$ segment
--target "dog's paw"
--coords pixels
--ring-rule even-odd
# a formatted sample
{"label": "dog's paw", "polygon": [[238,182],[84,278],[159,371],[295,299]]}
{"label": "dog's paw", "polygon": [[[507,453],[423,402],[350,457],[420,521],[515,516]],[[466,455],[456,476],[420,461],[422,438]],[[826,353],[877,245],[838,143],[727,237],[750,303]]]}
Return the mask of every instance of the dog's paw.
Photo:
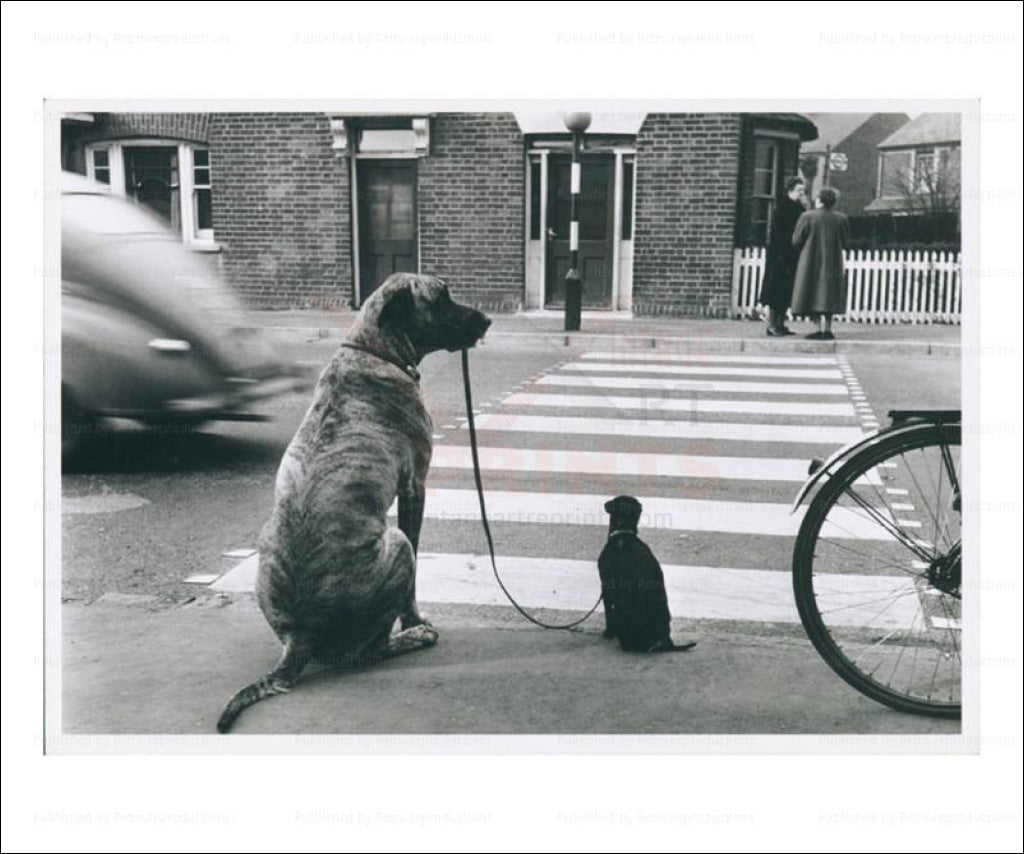
{"label": "dog's paw", "polygon": [[429,620],[425,618],[417,611],[409,614],[402,615],[400,619],[400,626],[403,631],[415,628],[422,625],[432,628],[432,624]]}
{"label": "dog's paw", "polygon": [[403,636],[411,640],[417,641],[421,643],[425,646],[431,646],[437,643],[439,636],[438,631],[428,623],[424,622],[403,631]]}

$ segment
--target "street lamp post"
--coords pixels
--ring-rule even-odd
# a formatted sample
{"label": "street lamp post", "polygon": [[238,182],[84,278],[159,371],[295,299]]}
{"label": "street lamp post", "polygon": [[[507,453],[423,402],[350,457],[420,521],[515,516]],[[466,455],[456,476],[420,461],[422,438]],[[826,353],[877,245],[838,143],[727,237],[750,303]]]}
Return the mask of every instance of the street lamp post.
{"label": "street lamp post", "polygon": [[565,331],[576,331],[580,329],[583,282],[579,268],[579,209],[578,202],[581,185],[581,173],[580,154],[584,134],[591,122],[591,114],[582,112],[564,114],[564,121],[567,128],[572,134],[573,143],[571,172],[570,243],[570,268],[564,280],[565,292],[565,312],[564,327]]}

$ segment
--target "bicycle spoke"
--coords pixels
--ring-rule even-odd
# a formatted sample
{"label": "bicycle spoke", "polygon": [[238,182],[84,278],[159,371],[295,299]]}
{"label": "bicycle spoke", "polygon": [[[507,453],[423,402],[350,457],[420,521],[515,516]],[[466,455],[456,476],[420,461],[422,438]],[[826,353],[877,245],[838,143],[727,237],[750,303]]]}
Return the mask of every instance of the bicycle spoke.
{"label": "bicycle spoke", "polygon": [[[893,562],[879,562],[879,554],[855,548],[843,542],[830,540],[823,542],[819,541],[819,548],[823,545],[846,552],[853,556],[861,558],[871,558],[873,567],[879,569],[890,568],[914,577],[921,577],[921,571],[906,567],[905,564]],[[816,551],[815,557],[821,557]]]}
{"label": "bicycle spoke", "polygon": [[868,516],[874,520],[896,539],[912,551],[919,555],[923,560],[930,561],[933,557],[925,551],[896,525],[887,519],[864,499],[852,490],[849,489],[845,492],[867,512]]}
{"label": "bicycle spoke", "polygon": [[[916,593],[915,588],[910,590],[898,593],[891,593],[886,596],[854,604],[834,607],[825,609],[819,608],[819,611],[822,615],[838,613],[860,607],[864,608],[878,603],[887,602],[890,604],[880,614],[884,613],[890,607],[898,601]],[[854,595],[852,591],[850,595]]]}
{"label": "bicycle spoke", "polygon": [[[900,455],[904,462],[904,466],[915,486],[918,495],[923,497],[934,494],[935,498],[935,506],[934,510],[927,501],[923,501],[924,507],[929,516],[937,534],[943,532],[944,528],[938,518],[939,507],[941,503],[942,487],[941,469],[938,478],[938,482],[933,481],[931,490],[922,490],[916,474],[912,466],[906,462],[905,453]],[[930,473],[930,466],[926,466],[926,473]]]}

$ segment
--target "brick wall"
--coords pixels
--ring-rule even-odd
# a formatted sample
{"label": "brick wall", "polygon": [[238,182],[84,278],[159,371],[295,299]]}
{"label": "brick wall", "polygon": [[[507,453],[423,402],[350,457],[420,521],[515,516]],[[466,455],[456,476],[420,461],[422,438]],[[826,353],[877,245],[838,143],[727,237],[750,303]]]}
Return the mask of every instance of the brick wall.
{"label": "brick wall", "polygon": [[737,114],[648,114],[637,138],[636,210],[633,311],[638,314],[668,314],[690,316],[723,316],[729,313],[732,267],[737,211],[736,198],[740,163],[741,117]]}
{"label": "brick wall", "polygon": [[212,117],[209,138],[211,152],[214,231],[216,242],[222,246],[221,266],[230,281],[253,307],[336,308],[351,303],[353,283],[348,159],[335,157],[327,115],[320,113],[218,113]]}
{"label": "brick wall", "polygon": [[492,310],[515,310],[522,306],[525,282],[524,259],[525,157],[522,135],[512,113],[443,113],[431,120],[431,154],[418,162],[420,272],[445,278],[457,300]]}
{"label": "brick wall", "polygon": [[85,144],[107,139],[163,138],[193,142],[208,142],[211,114],[207,113],[96,113],[96,123],[82,129],[78,136],[78,143]]}

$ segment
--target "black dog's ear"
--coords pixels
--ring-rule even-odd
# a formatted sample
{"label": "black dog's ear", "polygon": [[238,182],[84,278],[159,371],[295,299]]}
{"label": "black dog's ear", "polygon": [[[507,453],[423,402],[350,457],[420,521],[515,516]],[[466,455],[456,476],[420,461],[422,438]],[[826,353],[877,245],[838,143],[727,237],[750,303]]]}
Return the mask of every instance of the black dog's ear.
{"label": "black dog's ear", "polygon": [[395,328],[406,328],[415,315],[415,302],[412,292],[407,287],[397,291],[390,297],[381,310],[378,321],[380,326],[391,326]]}
{"label": "black dog's ear", "polygon": [[606,512],[610,514],[612,510],[614,499],[611,499],[604,504],[604,508]]}

